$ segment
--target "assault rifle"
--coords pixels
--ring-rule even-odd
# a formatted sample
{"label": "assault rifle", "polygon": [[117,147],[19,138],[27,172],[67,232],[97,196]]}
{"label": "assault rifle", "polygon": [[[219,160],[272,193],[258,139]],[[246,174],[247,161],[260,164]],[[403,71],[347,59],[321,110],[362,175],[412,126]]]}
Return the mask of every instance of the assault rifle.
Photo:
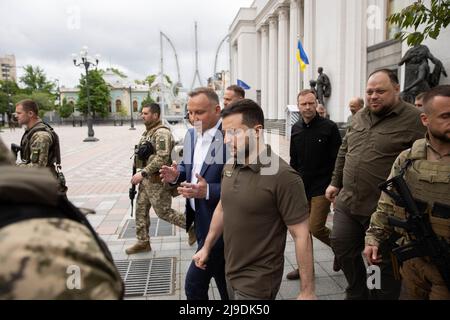
{"label": "assault rifle", "polygon": [[404,172],[399,175],[384,183],[378,187],[395,201],[396,205],[405,208],[406,214],[406,220],[402,220],[392,216],[387,217],[389,225],[405,230],[411,239],[410,243],[404,246],[398,247],[392,251],[400,263],[416,257],[429,257],[440,273],[448,289],[450,290],[450,245],[444,240],[439,238],[433,230],[429,219],[429,215],[425,213],[425,208],[420,210],[418,204],[414,199],[403,177]]}

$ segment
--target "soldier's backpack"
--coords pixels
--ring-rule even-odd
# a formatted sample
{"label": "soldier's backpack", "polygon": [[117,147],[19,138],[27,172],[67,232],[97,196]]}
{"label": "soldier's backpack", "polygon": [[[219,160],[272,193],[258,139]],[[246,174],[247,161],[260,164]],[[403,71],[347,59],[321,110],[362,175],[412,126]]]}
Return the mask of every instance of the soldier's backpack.
{"label": "soldier's backpack", "polygon": [[[21,222],[34,219],[46,219],[50,218],[61,219],[67,219],[78,223],[87,228],[103,254],[105,259],[110,265],[112,269],[116,269],[113,258],[107,246],[104,242],[97,234],[83,213],[69,201],[65,194],[58,193],[55,186],[52,182],[55,179],[46,171],[35,169],[24,170],[23,168],[12,166],[0,166],[0,230],[5,227]],[[120,295],[122,299],[124,294],[123,282]],[[110,275],[114,278],[117,278],[118,272]]]}

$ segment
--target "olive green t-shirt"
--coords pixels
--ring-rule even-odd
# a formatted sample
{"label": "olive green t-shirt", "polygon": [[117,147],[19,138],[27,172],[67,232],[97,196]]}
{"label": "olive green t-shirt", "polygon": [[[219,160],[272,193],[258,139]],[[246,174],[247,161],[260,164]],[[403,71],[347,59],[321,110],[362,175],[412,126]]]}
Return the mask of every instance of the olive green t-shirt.
{"label": "olive green t-shirt", "polygon": [[[262,164],[238,165],[229,163],[224,166],[221,189],[221,198],[224,214],[224,230],[223,234],[225,246],[226,275],[234,290],[262,299],[274,299],[281,283],[283,273],[287,226],[294,225],[300,223],[309,217],[308,203],[306,197],[302,180],[298,173],[277,155],[272,153],[271,161],[267,165]],[[278,164],[278,170],[273,170]]]}

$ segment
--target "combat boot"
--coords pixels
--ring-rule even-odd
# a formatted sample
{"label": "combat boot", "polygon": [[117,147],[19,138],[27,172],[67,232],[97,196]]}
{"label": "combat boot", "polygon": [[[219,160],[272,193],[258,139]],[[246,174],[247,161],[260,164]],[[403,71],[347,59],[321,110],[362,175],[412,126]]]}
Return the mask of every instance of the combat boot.
{"label": "combat boot", "polygon": [[189,246],[193,246],[196,242],[197,240],[196,236],[195,227],[192,225],[189,230],[188,233],[188,242]]}
{"label": "combat boot", "polygon": [[126,254],[130,255],[139,253],[144,252],[148,252],[152,250],[151,247],[150,242],[148,241],[138,241],[137,243],[125,250]]}

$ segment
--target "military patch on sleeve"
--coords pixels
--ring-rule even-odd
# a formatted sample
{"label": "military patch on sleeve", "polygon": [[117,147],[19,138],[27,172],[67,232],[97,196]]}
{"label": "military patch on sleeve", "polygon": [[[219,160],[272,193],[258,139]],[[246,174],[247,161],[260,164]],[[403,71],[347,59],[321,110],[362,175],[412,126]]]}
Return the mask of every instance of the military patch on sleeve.
{"label": "military patch on sleeve", "polygon": [[162,136],[159,140],[159,149],[162,150],[166,150],[166,142],[164,138]]}
{"label": "military patch on sleeve", "polygon": [[30,159],[31,163],[38,163],[39,161],[40,150],[38,149],[32,151]]}

